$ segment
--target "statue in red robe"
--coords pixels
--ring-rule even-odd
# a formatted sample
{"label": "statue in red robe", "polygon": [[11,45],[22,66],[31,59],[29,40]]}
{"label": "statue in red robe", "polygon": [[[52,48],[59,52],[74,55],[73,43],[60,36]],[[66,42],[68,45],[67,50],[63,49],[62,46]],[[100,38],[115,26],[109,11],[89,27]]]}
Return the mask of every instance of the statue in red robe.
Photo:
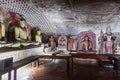
{"label": "statue in red robe", "polygon": [[53,36],[51,36],[49,40],[50,42],[50,46],[52,51],[55,47],[55,41]]}
{"label": "statue in red robe", "polygon": [[73,49],[73,45],[74,41],[73,37],[70,36],[69,43],[69,50],[72,50]]}

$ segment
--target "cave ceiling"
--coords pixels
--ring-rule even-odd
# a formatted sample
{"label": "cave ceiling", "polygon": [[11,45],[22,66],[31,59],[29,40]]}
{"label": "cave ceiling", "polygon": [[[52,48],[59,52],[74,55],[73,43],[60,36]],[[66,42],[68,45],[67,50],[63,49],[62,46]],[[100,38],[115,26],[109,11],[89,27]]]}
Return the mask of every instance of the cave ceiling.
{"label": "cave ceiling", "polygon": [[17,13],[22,14],[26,20],[28,24],[29,24],[34,27],[38,27],[44,32],[50,33],[65,34],[71,34],[75,35],[84,30],[91,30],[97,32],[96,30],[100,30],[102,29],[104,30],[107,26],[111,26],[113,30],[116,26],[117,26],[120,20],[120,1],[118,0],[1,0],[0,3],[0,7],[7,10],[7,11],[11,11]]}

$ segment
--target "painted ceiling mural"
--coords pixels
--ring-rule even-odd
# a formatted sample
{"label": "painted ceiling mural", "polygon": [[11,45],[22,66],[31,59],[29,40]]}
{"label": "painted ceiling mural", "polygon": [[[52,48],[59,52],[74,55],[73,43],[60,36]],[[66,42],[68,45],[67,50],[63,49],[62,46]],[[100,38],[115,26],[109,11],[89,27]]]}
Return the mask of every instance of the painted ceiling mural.
{"label": "painted ceiling mural", "polygon": [[28,0],[0,0],[0,7],[8,11],[20,14],[21,16],[22,14],[24,18],[25,18],[29,25],[33,26],[34,27],[40,27],[40,29],[44,32],[53,33],[54,31],[54,29],[52,29],[50,22],[49,22],[42,12],[37,9],[36,10],[36,6],[35,8],[34,5]]}
{"label": "painted ceiling mural", "polygon": [[82,31],[90,30],[96,33],[97,34],[99,34],[101,29],[104,31],[107,26],[111,26],[113,32],[119,32],[120,30],[120,29],[118,29],[120,25],[120,2],[114,1],[106,1],[100,0],[94,1],[96,0],[91,0],[91,2],[89,2],[89,0],[50,0],[0,0],[0,7],[1,7],[9,11],[12,11],[17,13],[22,14],[28,23],[29,24],[34,27],[39,26],[40,29],[45,32],[48,32],[60,34],[66,34],[76,35]]}

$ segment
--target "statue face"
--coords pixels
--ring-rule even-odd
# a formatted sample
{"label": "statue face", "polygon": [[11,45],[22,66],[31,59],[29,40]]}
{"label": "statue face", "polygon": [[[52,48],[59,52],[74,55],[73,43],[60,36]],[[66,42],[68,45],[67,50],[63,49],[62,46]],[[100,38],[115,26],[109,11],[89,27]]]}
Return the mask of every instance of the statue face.
{"label": "statue face", "polygon": [[40,35],[41,33],[41,31],[37,31],[37,34]]}
{"label": "statue face", "polygon": [[84,39],[87,41],[89,40],[89,37],[87,36],[86,35]]}
{"label": "statue face", "polygon": [[53,36],[50,37],[53,38]]}
{"label": "statue face", "polygon": [[107,40],[110,41],[111,41],[111,36],[107,36]]}
{"label": "statue face", "polygon": [[70,40],[71,39],[74,37],[70,36]]}
{"label": "statue face", "polygon": [[24,21],[20,21],[20,26],[24,28],[26,26],[26,22]]}

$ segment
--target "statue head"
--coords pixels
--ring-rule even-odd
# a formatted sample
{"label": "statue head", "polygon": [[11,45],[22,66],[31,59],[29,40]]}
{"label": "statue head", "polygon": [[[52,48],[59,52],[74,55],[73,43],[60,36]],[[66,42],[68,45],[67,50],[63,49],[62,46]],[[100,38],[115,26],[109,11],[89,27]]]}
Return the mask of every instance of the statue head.
{"label": "statue head", "polygon": [[37,32],[37,35],[41,35],[41,31],[39,29]]}
{"label": "statue head", "polygon": [[49,37],[52,39],[55,37],[51,36]]}
{"label": "statue head", "polygon": [[89,41],[89,36],[86,34],[84,37],[85,42],[86,41]]}
{"label": "statue head", "polygon": [[23,29],[26,25],[26,22],[24,18],[22,17],[21,16],[20,23],[20,25]]}
{"label": "statue head", "polygon": [[70,35],[70,39],[73,39],[72,35],[71,37]]}
{"label": "statue head", "polygon": [[111,27],[109,26],[106,28],[106,32],[107,34],[111,34]]}

